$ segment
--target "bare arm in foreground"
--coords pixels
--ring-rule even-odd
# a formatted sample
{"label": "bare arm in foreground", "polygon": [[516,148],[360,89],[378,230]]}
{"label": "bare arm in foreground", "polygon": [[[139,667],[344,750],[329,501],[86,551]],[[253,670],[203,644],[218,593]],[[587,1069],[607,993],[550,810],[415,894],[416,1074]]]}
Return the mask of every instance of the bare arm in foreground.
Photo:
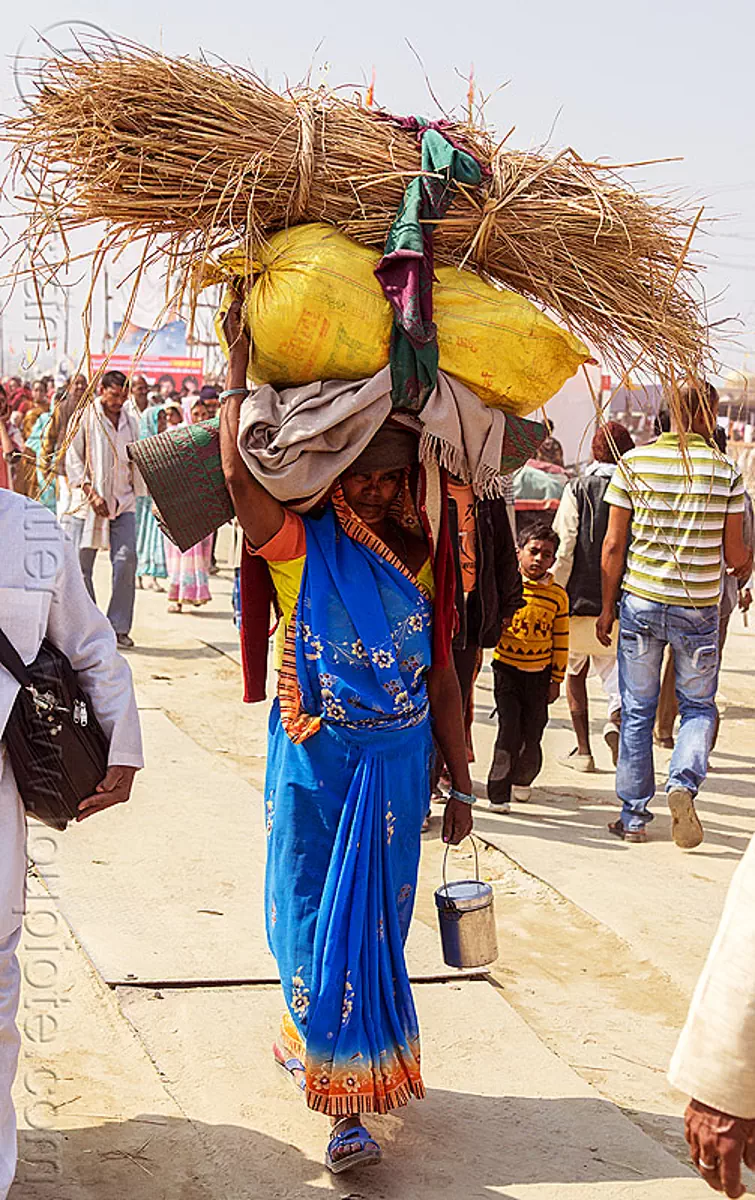
{"label": "bare arm in foreground", "polygon": [[685,1113],[685,1132],[693,1162],[711,1189],[737,1198],[746,1192],[741,1179],[741,1162],[755,1169],[755,841],[753,837],[734,874],[719,925],[692,1000],[685,1025],[671,1061],[668,1077],[673,1086],[692,1098]]}

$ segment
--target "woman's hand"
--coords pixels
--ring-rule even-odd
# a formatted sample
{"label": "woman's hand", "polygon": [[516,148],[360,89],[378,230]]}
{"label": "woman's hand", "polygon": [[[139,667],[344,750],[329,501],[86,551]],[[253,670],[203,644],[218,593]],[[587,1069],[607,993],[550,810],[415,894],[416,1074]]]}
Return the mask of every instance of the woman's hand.
{"label": "woman's hand", "polygon": [[457,845],[471,833],[473,827],[472,806],[464,802],[451,798],[447,802],[445,809],[443,827],[443,842]]}
{"label": "woman's hand", "polygon": [[245,374],[249,357],[250,343],[249,335],[244,326],[243,315],[243,302],[238,290],[223,321],[223,328],[229,349],[229,358],[231,365],[238,362],[243,362]]}

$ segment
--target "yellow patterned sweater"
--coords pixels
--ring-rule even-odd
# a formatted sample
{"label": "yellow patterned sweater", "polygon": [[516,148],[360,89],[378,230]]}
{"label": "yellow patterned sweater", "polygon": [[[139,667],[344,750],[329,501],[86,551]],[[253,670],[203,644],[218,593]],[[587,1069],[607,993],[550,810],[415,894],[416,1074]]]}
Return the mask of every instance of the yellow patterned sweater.
{"label": "yellow patterned sweater", "polygon": [[550,666],[552,681],[561,683],[565,677],[568,655],[569,631],[569,604],[566,591],[548,575],[541,581],[534,581],[523,575],[524,606],[517,610],[502,634],[494,653],[494,659],[525,672],[539,672]]}

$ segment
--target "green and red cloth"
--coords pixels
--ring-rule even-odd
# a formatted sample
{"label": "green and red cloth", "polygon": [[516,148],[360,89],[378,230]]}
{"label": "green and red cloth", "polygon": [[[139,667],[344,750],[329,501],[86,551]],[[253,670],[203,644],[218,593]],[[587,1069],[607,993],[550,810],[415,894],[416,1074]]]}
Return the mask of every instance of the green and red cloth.
{"label": "green and red cloth", "polygon": [[416,133],[421,143],[421,174],[412,179],[405,191],[401,208],[389,232],[384,254],[374,271],[394,312],[390,354],[393,407],[407,411],[419,412],[435,385],[438,367],[437,329],[433,320],[433,223],[445,215],[454,197],[458,182],[474,186],[480,183],[484,172],[476,159],[446,136],[447,122],[431,122],[415,117],[398,118],[385,114],[383,118]]}

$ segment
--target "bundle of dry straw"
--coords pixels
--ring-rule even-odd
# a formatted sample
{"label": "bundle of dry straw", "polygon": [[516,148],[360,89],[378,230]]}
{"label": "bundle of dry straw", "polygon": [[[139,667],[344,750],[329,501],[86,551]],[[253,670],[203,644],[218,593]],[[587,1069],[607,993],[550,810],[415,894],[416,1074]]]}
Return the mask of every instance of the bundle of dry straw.
{"label": "bundle of dry straw", "polygon": [[[105,221],[108,235],[100,248],[117,246],[135,235],[145,237],[148,248],[169,254],[185,281],[205,258],[245,238],[251,243],[291,223],[327,221],[369,246],[382,247],[408,180],[420,170],[418,138],[349,99],[307,88],[279,95],[245,70],[186,59],[171,59],[139,46],[94,47],[84,60],[52,59],[45,63],[39,96],[22,116],[5,121],[4,136],[12,144],[12,185],[33,199],[22,246],[42,279],[51,235],[64,236],[77,227]],[[509,150],[485,131],[462,123],[449,131],[481,161],[487,174],[480,188],[460,190],[447,216],[435,229],[436,256],[443,263],[464,264],[546,306],[615,365],[646,365],[667,379],[700,371],[707,353],[707,331],[687,254],[693,223],[685,212],[632,191],[614,172],[567,151],[553,157]]]}

